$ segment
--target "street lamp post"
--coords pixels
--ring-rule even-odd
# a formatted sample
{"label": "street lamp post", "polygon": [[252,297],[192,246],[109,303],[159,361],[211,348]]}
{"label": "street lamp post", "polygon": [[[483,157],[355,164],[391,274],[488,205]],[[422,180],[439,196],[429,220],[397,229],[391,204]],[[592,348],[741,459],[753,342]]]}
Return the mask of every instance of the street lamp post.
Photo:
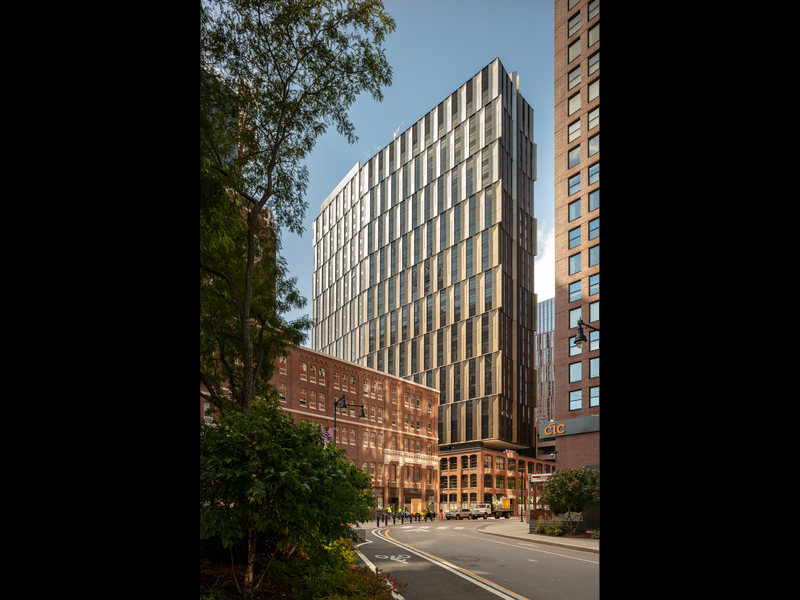
{"label": "street lamp post", "polygon": [[339,407],[346,409],[350,407],[355,408],[361,408],[359,418],[366,418],[364,411],[364,405],[347,405],[346,400],[344,394],[339,398],[334,400],[334,445],[336,445],[336,435],[338,434],[337,423],[337,418]]}
{"label": "street lamp post", "polygon": [[600,333],[600,329],[584,323],[580,318],[577,323],[578,329],[574,344],[579,348],[582,348],[585,343],[586,343],[587,339],[583,331],[584,326],[589,328]]}

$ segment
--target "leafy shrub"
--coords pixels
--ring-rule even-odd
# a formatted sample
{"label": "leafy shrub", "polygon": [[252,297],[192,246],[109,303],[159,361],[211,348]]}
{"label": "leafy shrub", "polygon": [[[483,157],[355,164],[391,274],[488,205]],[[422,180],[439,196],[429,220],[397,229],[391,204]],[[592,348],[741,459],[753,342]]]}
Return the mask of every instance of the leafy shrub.
{"label": "leafy shrub", "polygon": [[559,525],[553,525],[545,527],[545,534],[553,536],[558,536],[563,535],[564,532],[562,527]]}
{"label": "leafy shrub", "polygon": [[599,529],[595,529],[591,534],[591,539],[600,539],[600,529],[598,528]]}

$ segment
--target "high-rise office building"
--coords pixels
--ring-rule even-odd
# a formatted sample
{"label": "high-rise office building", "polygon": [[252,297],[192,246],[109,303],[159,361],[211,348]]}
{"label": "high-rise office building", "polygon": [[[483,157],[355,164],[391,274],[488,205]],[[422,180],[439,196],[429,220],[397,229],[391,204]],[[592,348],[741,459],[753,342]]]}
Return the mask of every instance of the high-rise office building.
{"label": "high-rise office building", "polygon": [[556,468],[577,468],[583,466],[599,466],[600,411],[599,332],[587,327],[582,328],[588,342],[581,348],[575,345],[580,320],[599,330],[600,286],[600,28],[599,0],[556,0],[554,36],[555,208],[556,249],[555,272],[555,326],[556,370],[555,423],[539,425],[541,437],[546,429],[555,438]]}
{"label": "high-rise office building", "polygon": [[313,349],[439,390],[438,429],[439,455],[453,454],[452,460],[442,458],[442,469],[464,471],[440,477],[442,506],[468,505],[500,497],[519,498],[524,478],[516,475],[522,469],[541,471],[542,465],[517,459],[517,451],[533,456],[536,397],[536,378],[532,353],[536,316],[533,267],[536,250],[536,222],[533,216],[533,183],[536,179],[536,147],[533,141],[533,110],[519,92],[519,79],[495,59],[363,164],[357,163],[325,200],[313,225],[314,280],[312,285]]}
{"label": "high-rise office building", "polygon": [[538,303],[537,310],[537,326],[534,339],[534,365],[537,371],[537,401],[536,418],[537,422],[548,422],[554,418],[555,369],[554,356],[554,342],[555,298],[550,298]]}

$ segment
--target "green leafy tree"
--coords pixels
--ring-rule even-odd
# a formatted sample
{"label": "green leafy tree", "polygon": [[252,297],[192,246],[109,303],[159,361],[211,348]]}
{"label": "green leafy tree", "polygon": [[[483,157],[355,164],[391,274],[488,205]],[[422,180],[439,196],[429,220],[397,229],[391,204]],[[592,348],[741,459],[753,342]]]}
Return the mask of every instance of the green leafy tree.
{"label": "green leafy tree", "polygon": [[391,85],[391,71],[381,45],[396,25],[379,0],[200,0],[200,98],[201,212],[200,224],[201,328],[200,379],[218,409],[234,408],[249,416],[256,398],[266,394],[266,382],[271,377],[275,358],[304,340],[311,321],[306,317],[288,323],[282,316],[291,308],[306,306],[279,256],[281,230],[302,233],[308,172],[302,163],[319,137],[332,125],[353,144],[357,139],[347,111],[359,93],[367,91],[378,101],[382,100],[381,86]]}
{"label": "green leafy tree", "polygon": [[585,468],[579,469],[565,469],[559,470],[549,477],[545,483],[540,499],[541,503],[547,504],[554,513],[569,513],[567,521],[571,533],[574,533],[578,520],[574,520],[573,513],[582,512],[585,503],[591,503],[592,507],[585,514],[600,506],[600,475],[598,470]]}
{"label": "green leafy tree", "polygon": [[[224,548],[232,548],[240,542],[247,550],[245,578],[241,585],[234,579],[241,593],[246,596],[258,585],[275,557],[279,555],[289,556],[299,547],[309,552],[342,538],[356,540],[355,533],[348,524],[366,520],[374,504],[371,477],[346,459],[344,452],[324,443],[321,425],[309,422],[295,424],[273,399],[255,405],[250,417],[238,411],[225,411],[211,425],[200,419],[200,539],[219,537]],[[270,559],[260,578],[254,579],[257,554],[268,555]]]}

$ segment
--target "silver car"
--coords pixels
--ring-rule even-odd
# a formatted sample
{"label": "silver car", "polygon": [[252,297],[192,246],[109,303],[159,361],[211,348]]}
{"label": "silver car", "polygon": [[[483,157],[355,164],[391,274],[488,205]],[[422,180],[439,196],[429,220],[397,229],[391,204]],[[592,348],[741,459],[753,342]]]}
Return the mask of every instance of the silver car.
{"label": "silver car", "polygon": [[464,518],[469,519],[471,516],[471,512],[469,508],[450,509],[445,515],[446,519],[455,519],[460,520]]}

